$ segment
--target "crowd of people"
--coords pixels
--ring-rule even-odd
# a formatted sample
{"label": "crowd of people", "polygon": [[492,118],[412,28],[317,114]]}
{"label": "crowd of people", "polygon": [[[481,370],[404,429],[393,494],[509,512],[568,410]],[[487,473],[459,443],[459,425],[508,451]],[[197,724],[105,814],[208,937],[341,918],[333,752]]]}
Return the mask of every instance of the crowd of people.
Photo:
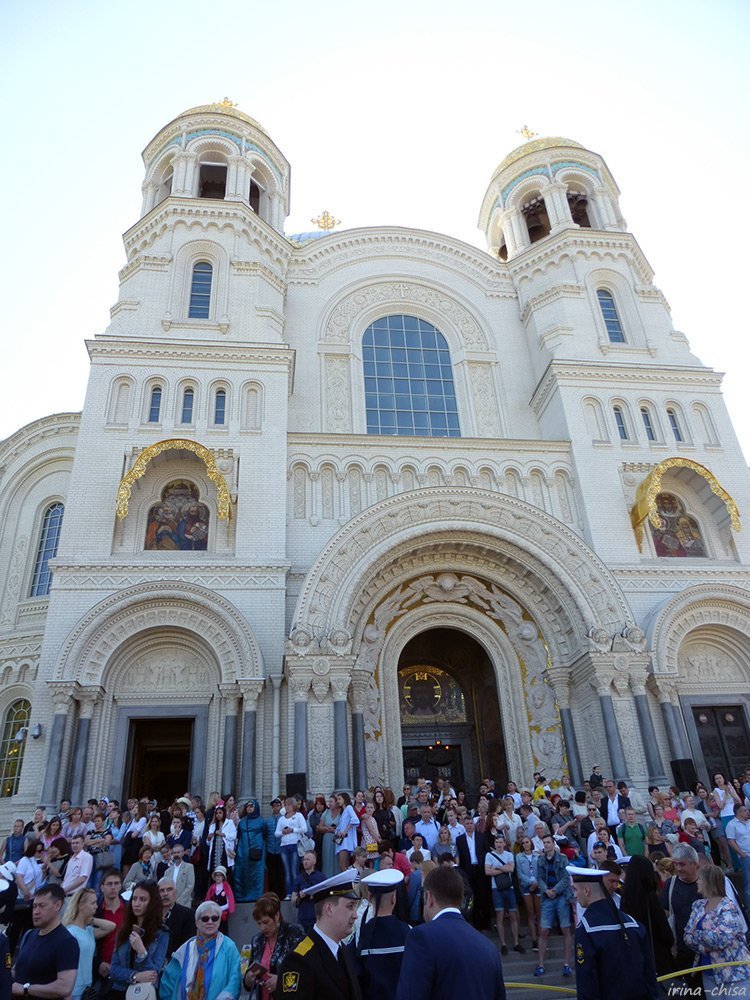
{"label": "crowd of people", "polygon": [[[0,850],[0,916],[10,978],[1,983],[0,1000],[6,995],[126,1000],[214,1000],[229,1000],[245,988],[258,1000],[301,990],[306,978],[293,963],[305,941],[318,941],[323,900],[330,914],[338,896],[328,885],[348,884],[353,923],[338,940],[351,936],[351,966],[344,995],[366,995],[372,975],[361,955],[379,885],[387,913],[405,929],[421,927],[432,915],[426,899],[448,898],[457,885],[462,889],[456,910],[478,931],[496,934],[499,953],[529,954],[529,971],[540,978],[548,974],[549,936],[558,928],[563,942],[562,977],[584,979],[597,946],[596,929],[584,916],[585,899],[600,902],[599,884],[608,904],[640,928],[656,973],[663,976],[701,964],[719,965],[706,981],[750,990],[750,955],[743,909],[750,911],[750,768],[736,781],[716,773],[711,789],[699,783],[688,792],[652,786],[645,795],[607,777],[595,766],[588,781],[576,790],[566,775],[551,784],[539,773],[527,788],[510,781],[502,790],[489,777],[470,795],[443,779],[405,785],[398,799],[391,788],[272,800],[265,811],[255,798],[240,804],[233,795],[181,796],[165,808],[146,798],[120,803],[102,798],[80,806],[64,800],[51,818],[40,807],[29,820],[16,819]],[[252,903],[258,934],[239,952],[227,932],[237,903]],[[570,872],[595,873],[579,887]],[[399,966],[406,932],[391,930],[398,939]]]}

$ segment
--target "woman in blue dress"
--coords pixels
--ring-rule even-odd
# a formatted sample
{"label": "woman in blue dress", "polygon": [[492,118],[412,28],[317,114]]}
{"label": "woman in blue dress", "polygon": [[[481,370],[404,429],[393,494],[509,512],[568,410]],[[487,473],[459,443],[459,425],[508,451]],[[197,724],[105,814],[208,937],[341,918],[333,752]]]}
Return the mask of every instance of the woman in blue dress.
{"label": "woman in blue dress", "polygon": [[245,806],[238,824],[236,854],[234,873],[234,893],[237,902],[255,901],[263,895],[266,854],[265,850],[266,822],[260,813],[259,802],[255,799],[250,799]]}

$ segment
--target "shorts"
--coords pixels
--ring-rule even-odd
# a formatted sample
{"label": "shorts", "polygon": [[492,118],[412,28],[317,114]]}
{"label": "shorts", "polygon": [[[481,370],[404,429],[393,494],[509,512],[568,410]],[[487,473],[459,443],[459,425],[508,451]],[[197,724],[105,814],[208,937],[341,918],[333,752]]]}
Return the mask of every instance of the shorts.
{"label": "shorts", "polygon": [[561,928],[567,928],[571,926],[571,911],[570,902],[565,898],[561,896],[551,898],[543,894],[541,897],[540,927],[544,929],[550,929],[554,926],[556,916],[558,920]]}
{"label": "shorts", "polygon": [[516,910],[516,903],[515,892],[512,886],[509,889],[499,890],[493,886],[492,889],[492,900],[494,911],[502,910],[512,912]]}

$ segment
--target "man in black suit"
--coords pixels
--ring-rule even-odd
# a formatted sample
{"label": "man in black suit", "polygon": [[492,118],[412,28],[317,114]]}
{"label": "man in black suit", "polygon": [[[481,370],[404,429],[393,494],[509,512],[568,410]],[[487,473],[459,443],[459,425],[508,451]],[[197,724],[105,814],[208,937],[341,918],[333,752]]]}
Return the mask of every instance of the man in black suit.
{"label": "man in black suit", "polygon": [[310,935],[306,936],[283,960],[277,977],[276,996],[294,996],[294,1000],[362,1000],[359,984],[345,949],[341,943],[353,930],[359,899],[353,889],[353,875],[349,870],[302,891],[302,895],[310,895],[315,903],[316,922]]}
{"label": "man in black suit", "polygon": [[180,946],[194,936],[195,924],[193,913],[189,908],[176,903],[176,889],[173,880],[168,877],[164,877],[157,883],[162,904],[163,923],[169,934],[169,941],[167,951],[167,962]]}
{"label": "man in black suit", "polygon": [[465,832],[456,838],[456,847],[459,867],[466,873],[472,889],[474,900],[472,919],[475,927],[480,930],[488,929],[490,925],[490,891],[489,880],[485,874],[484,860],[487,849],[485,836],[477,831],[472,817],[467,815],[463,822]]}

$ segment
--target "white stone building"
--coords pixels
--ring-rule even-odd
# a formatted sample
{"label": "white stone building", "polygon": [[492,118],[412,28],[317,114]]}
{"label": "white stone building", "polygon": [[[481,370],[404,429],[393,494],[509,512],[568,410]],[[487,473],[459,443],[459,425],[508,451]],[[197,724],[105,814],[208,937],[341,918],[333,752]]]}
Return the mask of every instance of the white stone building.
{"label": "white stone building", "polygon": [[721,376],[692,355],[618,206],[618,188],[602,157],[567,139],[537,139],[510,153],[491,178],[478,215],[487,251],[435,233],[390,227],[284,236],[290,196],[290,166],[264,129],[224,101],[184,112],[146,146],[142,216],[124,236],[127,259],[107,330],[88,343],[92,371],[82,413],[42,417],[0,444],[0,820],[63,796],[220,790],[268,797],[284,787],[288,772],[306,772],[310,791],[386,782],[395,788],[419,771],[474,785],[484,773],[526,782],[537,768],[553,779],[568,768],[578,783],[595,763],[638,784],[670,775],[669,761],[692,758],[699,774],[746,765],[750,716],[750,540],[738,520],[750,504],[750,478],[720,393]]}

